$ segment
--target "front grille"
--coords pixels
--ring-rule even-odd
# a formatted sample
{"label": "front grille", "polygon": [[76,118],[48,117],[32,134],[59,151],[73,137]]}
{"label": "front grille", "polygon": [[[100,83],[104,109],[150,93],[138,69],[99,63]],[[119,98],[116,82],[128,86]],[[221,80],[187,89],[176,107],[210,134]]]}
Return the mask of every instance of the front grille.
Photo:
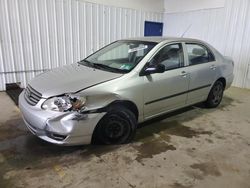
{"label": "front grille", "polygon": [[25,95],[24,93],[26,101],[31,105],[34,106],[39,102],[42,97],[42,94],[37,91],[34,89],[33,89],[29,84],[25,90]]}

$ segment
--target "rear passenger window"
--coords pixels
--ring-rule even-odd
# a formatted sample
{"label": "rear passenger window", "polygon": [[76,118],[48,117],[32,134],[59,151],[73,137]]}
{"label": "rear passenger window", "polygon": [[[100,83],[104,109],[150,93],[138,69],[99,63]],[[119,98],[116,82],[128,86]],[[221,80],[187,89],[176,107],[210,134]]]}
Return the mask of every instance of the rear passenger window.
{"label": "rear passenger window", "polygon": [[214,61],[215,61],[215,59],[213,55],[210,50],[208,50],[205,46],[197,44],[186,44],[188,56],[189,61],[189,65],[195,65],[209,62]]}

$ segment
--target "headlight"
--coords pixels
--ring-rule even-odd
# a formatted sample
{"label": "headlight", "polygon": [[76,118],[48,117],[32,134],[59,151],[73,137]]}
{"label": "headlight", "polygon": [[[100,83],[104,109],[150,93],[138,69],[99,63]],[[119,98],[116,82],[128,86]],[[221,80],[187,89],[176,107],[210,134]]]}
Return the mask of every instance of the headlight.
{"label": "headlight", "polygon": [[83,110],[86,102],[86,98],[82,96],[73,95],[69,94],[67,94],[61,97],[54,97],[47,100],[43,103],[42,108],[42,109],[46,110],[50,110],[62,112],[71,111],[79,111]]}

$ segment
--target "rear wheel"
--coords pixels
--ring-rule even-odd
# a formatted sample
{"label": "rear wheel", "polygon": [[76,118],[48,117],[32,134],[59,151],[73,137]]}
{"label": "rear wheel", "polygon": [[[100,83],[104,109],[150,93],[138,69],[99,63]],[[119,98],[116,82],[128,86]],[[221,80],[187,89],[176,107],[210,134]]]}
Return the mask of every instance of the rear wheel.
{"label": "rear wheel", "polygon": [[211,89],[207,99],[205,102],[205,105],[209,108],[214,108],[218,106],[221,102],[223,96],[224,88],[224,87],[223,83],[219,80],[218,81],[217,80]]}
{"label": "rear wheel", "polygon": [[130,142],[133,138],[135,134],[137,122],[134,114],[128,109],[122,106],[118,106],[111,107],[108,111],[106,115],[101,119],[97,125],[97,127],[95,133],[95,138],[100,142],[104,144],[122,144]]}

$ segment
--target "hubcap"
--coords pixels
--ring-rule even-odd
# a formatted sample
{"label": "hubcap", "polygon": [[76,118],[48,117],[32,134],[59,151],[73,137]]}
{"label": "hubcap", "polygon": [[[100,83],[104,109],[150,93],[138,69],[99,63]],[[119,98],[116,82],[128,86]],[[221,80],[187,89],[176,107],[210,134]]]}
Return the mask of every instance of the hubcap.
{"label": "hubcap", "polygon": [[117,116],[112,116],[114,117],[110,117],[108,121],[107,121],[105,126],[104,127],[104,132],[107,139],[112,140],[112,142],[120,139],[124,137],[128,132],[128,123],[124,119]]}
{"label": "hubcap", "polygon": [[111,138],[116,138],[122,135],[122,128],[120,124],[116,122],[111,122],[113,123],[109,124],[106,130],[106,135]]}
{"label": "hubcap", "polygon": [[213,93],[213,99],[212,100],[214,104],[217,104],[221,101],[223,93],[223,89],[221,85],[219,85],[219,84],[215,86],[212,93]]}

